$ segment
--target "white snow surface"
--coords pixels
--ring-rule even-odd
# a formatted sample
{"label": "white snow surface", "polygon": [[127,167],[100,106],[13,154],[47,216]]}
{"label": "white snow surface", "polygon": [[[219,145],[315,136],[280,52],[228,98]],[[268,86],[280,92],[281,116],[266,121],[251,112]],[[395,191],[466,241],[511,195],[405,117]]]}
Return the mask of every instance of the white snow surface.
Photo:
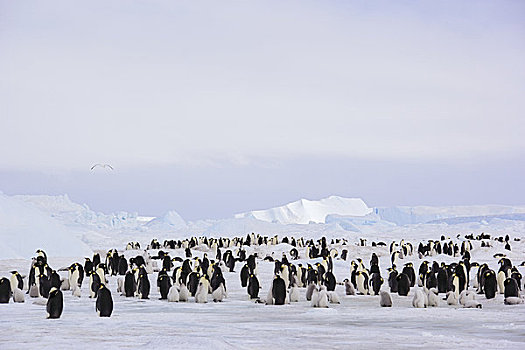
{"label": "white snow surface", "polygon": [[[98,347],[106,349],[140,348],[155,349],[173,348],[194,349],[271,349],[280,348],[299,349],[319,347],[334,349],[358,348],[363,349],[412,349],[424,347],[434,349],[478,348],[523,349],[525,345],[525,304],[509,306],[503,304],[503,294],[489,301],[482,295],[476,295],[476,300],[482,303],[483,309],[466,309],[449,306],[443,300],[436,308],[414,309],[411,305],[414,288],[406,298],[392,293],[393,308],[380,308],[378,296],[346,296],[342,284],[335,288],[342,304],[330,304],[328,309],[311,308],[305,298],[305,288],[300,289],[300,302],[281,306],[266,306],[249,300],[245,288],[240,287],[239,272],[243,265],[237,264],[234,273],[224,271],[228,296],[222,303],[196,304],[192,297],[188,303],[169,303],[160,299],[156,286],[156,273],[150,275],[151,293],[149,301],[123,297],[116,292],[117,277],[108,277],[114,303],[112,318],[99,318],[95,311],[95,301],[89,298],[89,279],[84,279],[81,298],[73,297],[70,291],[64,291],[64,312],[59,320],[46,320],[45,306],[33,304],[34,299],[25,294],[25,303],[0,304],[0,349],[38,348],[53,349],[73,346],[79,349]],[[525,258],[525,220],[520,207],[489,206],[433,208],[409,210],[399,206],[389,212],[377,210],[354,211],[351,215],[326,212],[309,213],[308,219],[317,218],[321,223],[281,223],[277,220],[259,220],[252,215],[222,220],[202,220],[187,223],[175,212],[171,212],[149,223],[134,214],[110,215],[95,213],[85,206],[74,203],[65,196],[7,196],[0,193],[0,277],[8,277],[14,268],[27,276],[35,249],[45,249],[51,267],[58,270],[91,255],[94,250],[103,254],[114,247],[129,258],[143,251],[123,251],[127,241],[139,241],[144,248],[153,239],[180,239],[192,236],[244,236],[252,231],[267,236],[292,236],[318,239],[322,237],[347,239],[348,261],[334,259],[334,274],[339,283],[350,276],[350,260],[362,258],[367,266],[373,251],[379,256],[381,273],[385,281],[381,289],[388,291],[387,272],[390,262],[388,247],[372,247],[369,242],[381,240],[387,243],[404,239],[416,247],[420,241],[437,240],[442,235],[460,244],[465,234],[483,232],[496,236],[510,234],[512,251],[504,251],[504,244],[491,240],[492,248],[482,248],[479,241],[473,241],[472,261],[485,262],[493,269],[498,269],[498,259],[492,255],[504,252],[525,277],[525,267],[519,265]],[[272,280],[274,264],[258,259],[261,298],[265,298]],[[256,252],[262,257],[272,254],[276,257],[289,252],[292,246],[282,243],[275,246],[252,246],[246,248],[247,253]],[[423,259],[442,263],[458,262],[459,258],[440,255]],[[416,254],[400,260],[400,264],[413,261],[416,271],[422,261]],[[292,263],[312,264],[320,260],[305,259],[305,248],[300,248],[300,259]],[[194,256],[211,255],[205,246],[193,250]],[[417,220],[410,222],[399,213],[416,213]],[[184,250],[164,250],[172,256],[184,257]],[[367,246],[357,246],[360,237],[368,239]]]}
{"label": "white snow surface", "polygon": [[332,214],[358,216],[363,216],[372,212],[372,209],[368,207],[362,199],[358,198],[347,198],[336,196],[331,196],[317,201],[311,200],[303,199],[278,207],[265,210],[259,210],[236,214],[235,218],[252,217],[264,221],[285,224],[297,224],[324,223],[327,215]]}

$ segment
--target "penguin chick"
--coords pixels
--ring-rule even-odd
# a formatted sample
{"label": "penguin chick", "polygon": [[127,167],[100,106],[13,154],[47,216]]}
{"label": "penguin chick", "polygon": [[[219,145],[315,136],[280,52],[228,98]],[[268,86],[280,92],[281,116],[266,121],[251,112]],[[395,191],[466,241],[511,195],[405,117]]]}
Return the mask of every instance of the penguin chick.
{"label": "penguin chick", "polygon": [[175,285],[172,285],[172,286],[169,291],[168,294],[167,298],[168,302],[179,302],[179,291]]}
{"label": "penguin chick", "polygon": [[339,297],[335,291],[331,291],[329,292],[328,293],[328,298],[330,303],[335,304],[340,304],[340,300]]}
{"label": "penguin chick", "polygon": [[344,282],[345,287],[345,291],[346,295],[355,295],[355,290],[352,284],[348,279],[345,279]]}
{"label": "penguin chick", "polygon": [[426,306],[425,300],[426,300],[424,292],[420,289],[416,289],[412,302],[412,306],[415,308],[425,308]]}
{"label": "penguin chick", "polygon": [[17,287],[16,286],[13,292],[13,301],[16,303],[21,303],[25,302],[25,297],[23,291]]}
{"label": "penguin chick", "polygon": [[446,298],[448,306],[449,305],[458,305],[458,299],[457,301],[456,295],[453,291],[449,291],[448,293],[447,291],[447,298]]}
{"label": "penguin chick", "polygon": [[294,284],[291,289],[289,295],[290,302],[298,302],[299,300],[300,292],[299,294],[299,289],[297,285],[298,284]]}
{"label": "penguin chick", "polygon": [[477,308],[482,309],[482,304],[475,300],[467,300],[463,306],[465,308]]}
{"label": "penguin chick", "polygon": [[380,291],[380,306],[383,307],[392,307],[392,300],[390,294],[386,291]]}
{"label": "penguin chick", "polygon": [[523,304],[524,302],[524,300],[522,298],[518,297],[508,297],[504,299],[504,304],[507,305],[512,305]]}
{"label": "penguin chick", "polygon": [[431,288],[428,292],[427,297],[428,295],[428,306],[432,307],[436,307],[439,306],[439,301],[438,292],[436,288]]}

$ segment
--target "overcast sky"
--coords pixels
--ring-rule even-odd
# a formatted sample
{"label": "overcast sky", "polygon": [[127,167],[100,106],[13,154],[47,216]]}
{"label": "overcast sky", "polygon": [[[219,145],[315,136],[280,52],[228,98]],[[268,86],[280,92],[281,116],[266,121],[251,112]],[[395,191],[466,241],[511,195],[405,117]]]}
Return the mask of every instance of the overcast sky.
{"label": "overcast sky", "polygon": [[[14,1],[0,0],[0,190],[6,193],[69,193],[73,200],[89,204],[93,209],[108,212],[120,209],[155,215],[174,208],[188,219],[231,216],[234,212],[280,205],[304,197],[314,199],[333,194],[363,198],[369,205],[462,204],[484,203],[525,204],[525,1],[262,1]],[[110,163],[116,170],[89,169],[95,163]]]}

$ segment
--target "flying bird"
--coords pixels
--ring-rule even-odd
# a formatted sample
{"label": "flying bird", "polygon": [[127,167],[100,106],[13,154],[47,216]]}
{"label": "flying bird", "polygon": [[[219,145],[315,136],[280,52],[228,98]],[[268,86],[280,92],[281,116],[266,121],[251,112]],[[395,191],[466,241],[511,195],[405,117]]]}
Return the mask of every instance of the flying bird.
{"label": "flying bird", "polygon": [[96,163],[98,164],[93,165],[90,170],[92,170],[96,167],[99,166],[104,168],[108,168],[112,170],[114,170],[112,166],[108,164],[102,164]]}

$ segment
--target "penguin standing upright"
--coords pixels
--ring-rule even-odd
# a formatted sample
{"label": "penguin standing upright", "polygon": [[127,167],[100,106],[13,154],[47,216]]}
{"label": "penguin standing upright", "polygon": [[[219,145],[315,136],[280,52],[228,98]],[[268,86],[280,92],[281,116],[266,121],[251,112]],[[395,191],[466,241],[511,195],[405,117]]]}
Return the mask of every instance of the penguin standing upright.
{"label": "penguin standing upright", "polygon": [[504,296],[505,298],[512,297],[519,297],[519,289],[517,281],[513,278],[507,278],[504,282]]}
{"label": "penguin standing upright", "polygon": [[331,271],[327,271],[324,277],[324,284],[329,292],[331,291],[335,291],[336,283],[337,285],[336,279],[334,275]]}
{"label": "penguin standing upright", "polygon": [[393,268],[389,268],[389,274],[388,281],[391,293],[397,293],[398,291],[398,281],[397,279],[398,275],[398,271]]}
{"label": "penguin standing upright", "polygon": [[275,276],[275,277],[272,283],[272,297],[274,301],[274,305],[284,305],[284,304],[286,300],[286,288],[285,281],[279,276]]}
{"label": "penguin standing upright", "polygon": [[410,290],[410,282],[409,278],[406,274],[402,273],[396,277],[397,283],[398,294],[401,296],[407,296]]}
{"label": "penguin standing upright", "polygon": [[392,300],[390,294],[386,291],[380,291],[380,306],[383,307],[392,307]]}
{"label": "penguin standing upright", "polygon": [[49,294],[46,308],[47,310],[47,318],[55,319],[56,318],[60,318],[63,310],[63,295],[61,291],[53,286],[49,292]]}
{"label": "penguin standing upright", "polygon": [[248,264],[245,264],[241,270],[240,274],[241,286],[241,287],[245,288],[247,286],[250,273],[249,269]]}
{"label": "penguin standing upright", "polygon": [[489,299],[495,298],[495,297],[497,290],[497,282],[495,273],[493,270],[489,270],[484,273],[483,284],[483,288],[486,298]]}
{"label": "penguin standing upright", "polygon": [[427,299],[423,291],[419,289],[416,289],[412,302],[413,307],[418,308],[425,308],[427,305],[426,299]]}
{"label": "penguin standing upright", "polygon": [[355,290],[352,283],[350,283],[349,279],[345,279],[344,282],[345,290],[345,294],[348,295],[355,295]]}
{"label": "penguin standing upright", "polygon": [[16,287],[17,288],[21,290],[25,289],[24,288],[24,282],[22,276],[16,271],[11,271],[11,275],[12,274],[10,278],[11,290],[14,291]]}
{"label": "penguin standing upright", "polygon": [[257,278],[254,274],[250,274],[248,281],[248,285],[247,290],[250,297],[250,299],[257,299],[258,297],[260,286],[259,282]]}
{"label": "penguin standing upright", "polygon": [[90,274],[93,270],[93,262],[89,259],[91,258],[86,257],[85,259],[84,268],[84,274],[85,272],[86,276],[89,276]]}
{"label": "penguin standing upright", "polygon": [[124,285],[124,295],[127,297],[132,297],[135,295],[136,289],[136,283],[134,275],[131,271],[128,271],[125,276]]}
{"label": "penguin standing upright", "polygon": [[356,275],[357,290],[358,290],[360,294],[367,295],[369,294],[369,288],[368,286],[369,278],[367,273],[363,271],[358,271]]}
{"label": "penguin standing upright", "polygon": [[0,303],[9,303],[9,299],[11,298],[11,293],[12,293],[10,280],[6,278],[1,278],[0,281]]}
{"label": "penguin standing upright", "polygon": [[158,277],[158,281],[160,294],[161,295],[160,299],[163,300],[167,299],[168,294],[171,287],[171,282],[170,278],[167,274],[163,274]]}
{"label": "penguin standing upright", "polygon": [[100,285],[97,295],[96,306],[96,311],[100,317],[110,317],[112,313],[113,309],[113,302],[110,290],[104,285]]}
{"label": "penguin standing upright", "polygon": [[195,294],[195,302],[198,303],[207,303],[207,299],[208,293],[210,286],[208,279],[204,276],[202,276],[199,281],[196,293]]}
{"label": "penguin standing upright", "polygon": [[378,295],[382,284],[383,284],[383,279],[380,275],[379,273],[373,273],[370,280],[370,284],[372,287],[373,294],[371,295]]}
{"label": "penguin standing upright", "polygon": [[90,298],[95,298],[98,291],[100,287],[101,283],[100,278],[98,274],[94,272],[91,272],[90,277]]}
{"label": "penguin standing upright", "polygon": [[137,292],[140,299],[149,299],[150,287],[150,283],[146,271],[142,269],[142,271],[140,272],[137,284]]}

